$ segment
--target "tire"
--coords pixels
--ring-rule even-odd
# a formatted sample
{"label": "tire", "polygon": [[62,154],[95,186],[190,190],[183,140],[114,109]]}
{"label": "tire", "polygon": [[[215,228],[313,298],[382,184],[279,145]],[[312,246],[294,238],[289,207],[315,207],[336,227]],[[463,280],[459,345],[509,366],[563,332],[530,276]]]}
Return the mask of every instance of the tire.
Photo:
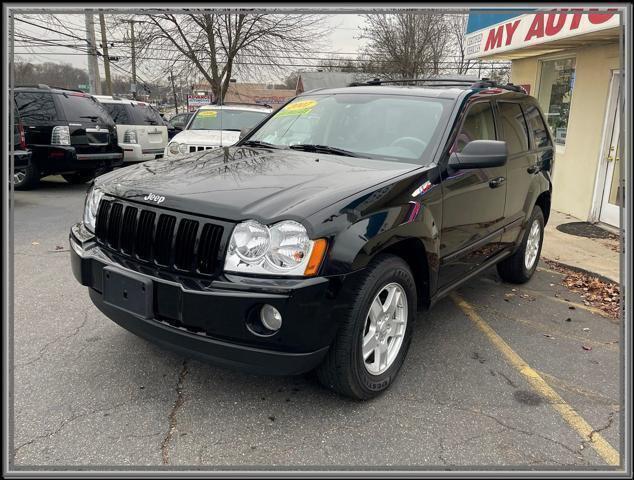
{"label": "tire", "polygon": [[95,177],[95,171],[79,171],[81,172],[76,172],[69,174],[61,174],[65,181],[71,184],[82,184],[87,182]]}
{"label": "tire", "polygon": [[22,169],[15,169],[13,181],[14,181],[14,190],[29,190],[35,188],[39,183],[40,177],[40,173],[37,167],[32,164]]}
{"label": "tire", "polygon": [[[517,284],[522,284],[528,282],[536,269],[540,257],[544,233],[544,218],[543,213],[540,207],[536,205],[533,209],[529,222],[520,246],[512,256],[508,257],[497,264],[497,272],[504,281]],[[533,243],[535,239],[534,234],[534,228],[539,228],[538,233],[537,244]],[[531,249],[533,255],[527,255],[527,249]]]}
{"label": "tire", "polygon": [[[394,381],[408,351],[413,329],[413,322],[416,317],[416,284],[410,269],[404,260],[394,255],[379,255],[368,267],[363,275],[352,288],[350,307],[344,314],[336,336],[323,362],[317,369],[317,375],[323,385],[343,395],[359,400],[365,400],[375,397],[387,389]],[[399,304],[391,321],[382,317],[384,310],[378,310],[380,304],[373,304],[378,297],[378,302],[388,304],[387,297],[391,291],[398,293],[400,288]],[[363,352],[363,344],[364,337],[378,347],[367,358]],[[377,361],[376,353],[380,350],[386,355],[384,365]],[[370,320],[370,306],[375,305],[373,319],[380,318],[380,322]],[[386,325],[392,329],[386,332]],[[404,317],[405,323],[399,323]]]}

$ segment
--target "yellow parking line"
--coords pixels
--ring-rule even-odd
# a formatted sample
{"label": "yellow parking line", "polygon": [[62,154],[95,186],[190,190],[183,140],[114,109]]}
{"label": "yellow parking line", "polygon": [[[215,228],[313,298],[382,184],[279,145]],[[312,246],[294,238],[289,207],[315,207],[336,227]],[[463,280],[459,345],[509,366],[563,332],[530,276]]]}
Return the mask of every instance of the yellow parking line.
{"label": "yellow parking line", "polygon": [[616,466],[620,465],[620,457],[618,452],[597,432],[559,395],[545,382],[543,378],[520,357],[489,325],[485,320],[480,317],[473,307],[460,296],[454,292],[450,295],[454,302],[479,329],[487,336],[489,340],[504,356],[509,363],[524,377],[534,390],[547,400],[569,426],[575,430],[582,439],[590,444],[607,464]]}

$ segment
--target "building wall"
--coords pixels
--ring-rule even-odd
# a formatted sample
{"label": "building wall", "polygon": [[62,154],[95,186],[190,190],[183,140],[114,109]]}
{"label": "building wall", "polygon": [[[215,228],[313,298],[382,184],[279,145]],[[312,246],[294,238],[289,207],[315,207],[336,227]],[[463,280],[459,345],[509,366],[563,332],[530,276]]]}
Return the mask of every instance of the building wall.
{"label": "building wall", "polygon": [[591,212],[596,176],[599,160],[609,87],[612,71],[619,68],[619,50],[617,43],[589,46],[567,50],[556,54],[512,60],[511,81],[516,84],[531,84],[531,95],[537,97],[539,93],[540,60],[576,55],[575,82],[571,100],[566,143],[564,147],[557,146],[553,180],[554,186],[552,208],[570,214],[583,220],[588,220]]}

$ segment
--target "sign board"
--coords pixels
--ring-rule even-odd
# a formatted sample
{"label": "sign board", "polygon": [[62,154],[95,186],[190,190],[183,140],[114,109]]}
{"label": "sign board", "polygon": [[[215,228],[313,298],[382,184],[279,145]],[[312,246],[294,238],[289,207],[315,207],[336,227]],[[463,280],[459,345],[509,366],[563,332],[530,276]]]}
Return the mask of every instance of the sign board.
{"label": "sign board", "polygon": [[579,8],[563,8],[551,11],[532,13],[521,15],[465,35],[466,58],[472,59],[484,57],[512,51],[527,47],[617,27],[621,24],[619,15],[614,8],[604,9],[591,8],[586,10]]}
{"label": "sign board", "polygon": [[90,90],[90,85],[88,84],[79,84],[78,87],[78,89],[83,91],[85,92],[89,92]]}
{"label": "sign board", "polygon": [[187,110],[190,112],[196,111],[200,107],[205,105],[209,105],[213,102],[210,95],[195,95],[187,94]]}

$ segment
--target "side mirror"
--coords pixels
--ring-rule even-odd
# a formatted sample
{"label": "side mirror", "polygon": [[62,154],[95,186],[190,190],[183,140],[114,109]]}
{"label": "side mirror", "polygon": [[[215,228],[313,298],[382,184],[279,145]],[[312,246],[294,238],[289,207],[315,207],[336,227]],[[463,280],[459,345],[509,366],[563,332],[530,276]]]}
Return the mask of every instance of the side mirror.
{"label": "side mirror", "polygon": [[253,128],[244,128],[240,130],[239,139],[240,140],[241,140],[246,136],[249,134],[252,129]]}
{"label": "side mirror", "polygon": [[463,169],[471,169],[490,168],[504,166],[507,161],[507,147],[505,141],[487,140],[474,140],[465,145],[461,152],[451,154],[449,161],[449,166],[456,170]]}

